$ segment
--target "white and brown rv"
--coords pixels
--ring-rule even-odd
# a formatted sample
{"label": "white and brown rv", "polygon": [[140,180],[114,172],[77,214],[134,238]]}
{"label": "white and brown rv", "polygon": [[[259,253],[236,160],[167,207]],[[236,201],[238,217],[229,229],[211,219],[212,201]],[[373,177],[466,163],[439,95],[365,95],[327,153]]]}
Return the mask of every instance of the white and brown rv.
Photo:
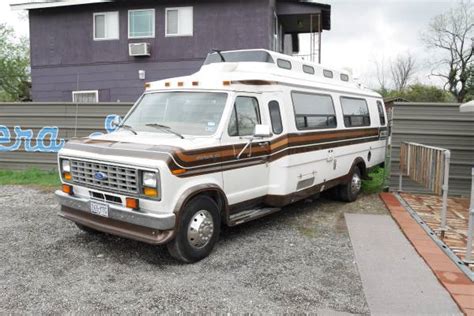
{"label": "white and brown rv", "polygon": [[76,223],[78,227],[88,232],[101,231],[153,244],[166,244],[173,257],[192,263],[207,256],[219,238],[220,224],[234,226],[280,210],[284,206],[331,188],[341,200],[354,201],[361,190],[361,179],[366,177],[369,169],[384,162],[387,133],[385,110],[380,95],[355,83],[349,74],[262,49],[211,53],[199,72],[192,75],[149,83],[145,92],[121,122],[116,122],[119,130],[107,135],[71,140],[59,154],[58,159],[63,188],[56,193],[61,205],[61,216]]}

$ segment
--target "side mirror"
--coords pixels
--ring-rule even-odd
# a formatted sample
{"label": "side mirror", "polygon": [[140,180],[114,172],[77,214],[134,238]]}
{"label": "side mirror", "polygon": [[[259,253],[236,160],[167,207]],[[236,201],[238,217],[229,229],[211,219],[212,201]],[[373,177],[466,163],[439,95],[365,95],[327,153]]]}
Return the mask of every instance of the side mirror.
{"label": "side mirror", "polygon": [[111,123],[111,127],[113,128],[117,128],[119,126],[121,122],[121,118],[119,116],[115,116]]}
{"label": "side mirror", "polygon": [[270,137],[272,136],[272,132],[271,131],[270,126],[257,124],[255,127],[253,135],[256,138],[261,138]]}

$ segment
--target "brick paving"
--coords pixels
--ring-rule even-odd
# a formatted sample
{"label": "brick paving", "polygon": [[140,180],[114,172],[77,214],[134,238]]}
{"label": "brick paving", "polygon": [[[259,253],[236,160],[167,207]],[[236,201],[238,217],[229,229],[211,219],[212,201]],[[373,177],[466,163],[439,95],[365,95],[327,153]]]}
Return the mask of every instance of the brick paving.
{"label": "brick paving", "polygon": [[[405,235],[419,254],[426,262],[440,282],[448,291],[465,315],[474,315],[474,284],[452,261],[437,245],[418,223],[412,217],[393,194],[389,193],[382,193],[380,196],[389,210],[392,216],[398,224]],[[420,209],[424,210],[428,219],[436,218],[435,214],[429,215],[428,209],[419,195],[415,195],[411,202],[413,203],[417,202]],[[457,216],[454,212],[449,216]],[[410,197],[406,196],[404,198],[410,199]],[[450,218],[448,215],[448,224]]]}
{"label": "brick paving", "polygon": [[[467,234],[469,215],[469,199],[465,198],[448,198],[447,221],[448,230],[445,235],[443,242],[462,260],[466,257]],[[430,228],[435,231],[440,227],[441,221],[442,198],[438,196],[407,193],[401,193],[400,195]],[[469,267],[474,271],[474,264]]]}

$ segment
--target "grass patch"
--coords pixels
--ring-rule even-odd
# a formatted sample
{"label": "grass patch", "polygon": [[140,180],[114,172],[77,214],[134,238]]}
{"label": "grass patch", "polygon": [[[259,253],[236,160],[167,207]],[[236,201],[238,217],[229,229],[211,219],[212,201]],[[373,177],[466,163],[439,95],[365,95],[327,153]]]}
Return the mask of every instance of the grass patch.
{"label": "grass patch", "polygon": [[42,171],[38,169],[29,169],[22,171],[0,170],[0,185],[36,185],[50,187],[56,186],[60,186],[61,182],[60,183],[59,175],[57,171]]}
{"label": "grass patch", "polygon": [[379,167],[378,167],[372,171],[369,175],[372,179],[370,180],[363,180],[362,185],[362,191],[366,193],[377,193],[381,191],[382,191],[383,187],[384,179],[384,169]]}

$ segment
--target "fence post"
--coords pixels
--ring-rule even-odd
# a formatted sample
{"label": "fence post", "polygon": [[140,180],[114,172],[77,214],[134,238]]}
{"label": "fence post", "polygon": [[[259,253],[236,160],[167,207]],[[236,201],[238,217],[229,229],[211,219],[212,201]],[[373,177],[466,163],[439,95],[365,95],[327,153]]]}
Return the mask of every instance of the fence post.
{"label": "fence post", "polygon": [[441,225],[440,230],[441,238],[444,238],[446,230],[447,230],[447,212],[448,200],[449,178],[450,156],[451,155],[449,150],[444,151],[445,158],[444,173],[442,190],[443,190],[442,204],[441,217]]}
{"label": "fence post", "polygon": [[472,254],[473,246],[472,248],[474,229],[474,168],[472,168],[472,172],[471,193],[470,205],[469,214],[469,222],[467,236],[467,240],[466,253],[464,261],[467,264],[474,264],[474,259],[472,258]]}

